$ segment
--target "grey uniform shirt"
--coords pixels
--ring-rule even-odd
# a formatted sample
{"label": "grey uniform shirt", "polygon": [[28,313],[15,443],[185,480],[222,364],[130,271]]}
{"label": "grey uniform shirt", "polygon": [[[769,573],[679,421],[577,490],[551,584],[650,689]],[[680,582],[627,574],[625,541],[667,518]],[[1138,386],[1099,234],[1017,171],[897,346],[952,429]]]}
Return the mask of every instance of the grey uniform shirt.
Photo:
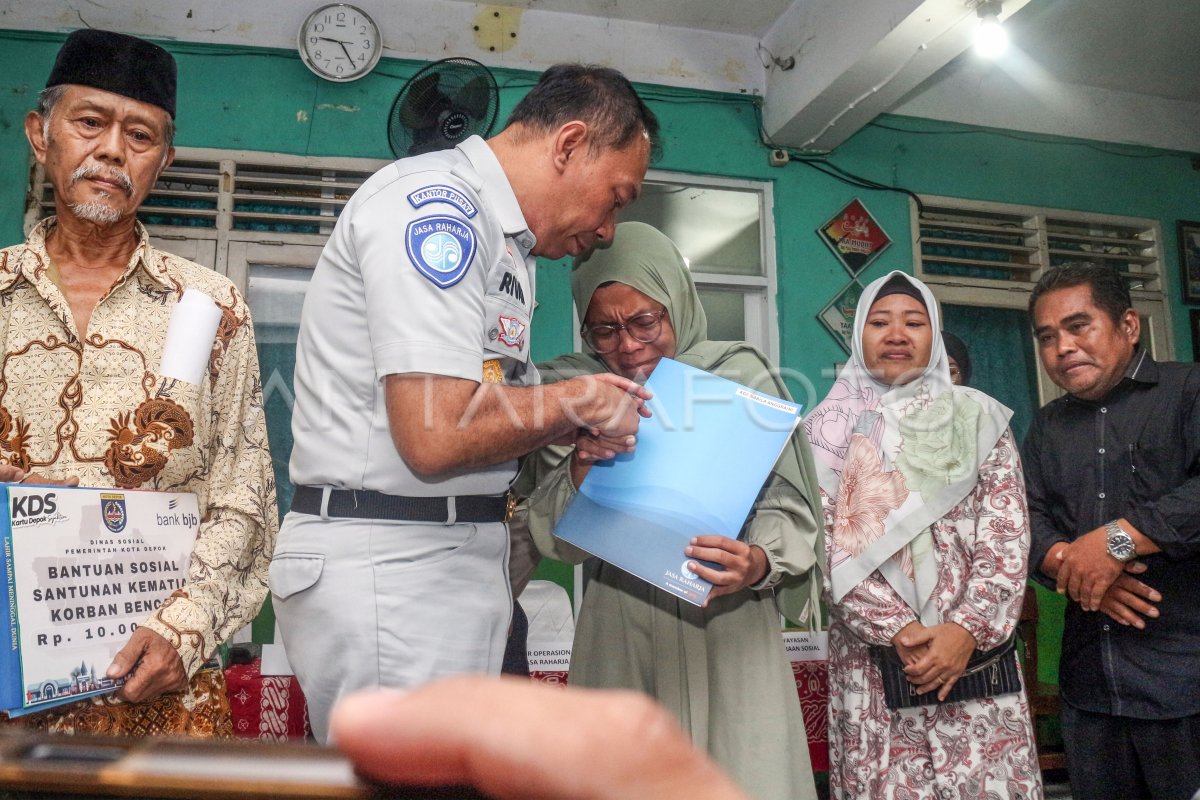
{"label": "grey uniform shirt", "polygon": [[[534,304],[534,258],[528,254],[535,242],[500,164],[484,140],[474,136],[454,149],[403,159],[384,167],[359,188],[345,207],[318,262],[305,299],[297,345],[290,473],[293,484],[375,490],[394,495],[425,496],[503,493],[515,475],[516,461],[430,480],[413,474],[394,447],[388,422],[383,379],[390,374],[419,373],[519,385],[537,383],[537,373],[530,360],[530,320]],[[439,403],[435,392],[424,402]]]}

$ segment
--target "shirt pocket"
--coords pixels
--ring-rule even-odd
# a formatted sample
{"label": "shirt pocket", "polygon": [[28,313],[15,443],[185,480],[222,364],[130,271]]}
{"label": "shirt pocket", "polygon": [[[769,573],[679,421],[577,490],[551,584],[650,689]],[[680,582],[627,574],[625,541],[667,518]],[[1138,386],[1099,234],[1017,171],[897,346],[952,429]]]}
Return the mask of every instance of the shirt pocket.
{"label": "shirt pocket", "polygon": [[209,418],[200,411],[204,406],[205,386],[146,372],[141,386],[148,388],[139,402],[114,416],[109,427],[104,456],[105,467],[118,487],[166,490],[187,490],[185,485],[208,474],[207,442],[209,434]]}
{"label": "shirt pocket", "polygon": [[1120,470],[1129,473],[1130,503],[1139,504],[1155,500],[1163,494],[1187,480],[1187,465],[1182,461],[1183,454],[1179,439],[1175,441],[1147,437],[1135,443],[1125,445],[1120,455]]}

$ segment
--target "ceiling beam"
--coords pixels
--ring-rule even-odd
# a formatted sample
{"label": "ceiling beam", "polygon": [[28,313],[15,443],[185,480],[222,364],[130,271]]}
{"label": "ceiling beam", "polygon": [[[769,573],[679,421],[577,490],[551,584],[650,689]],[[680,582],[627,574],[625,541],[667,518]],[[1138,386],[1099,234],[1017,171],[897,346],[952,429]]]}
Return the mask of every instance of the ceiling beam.
{"label": "ceiling beam", "polygon": [[[773,57],[764,100],[764,128],[770,140],[779,145],[811,152],[830,152],[878,115],[890,110],[903,96],[970,46],[978,23],[975,0],[796,0],[764,37],[763,46]],[[1000,17],[1001,21],[1024,6],[1029,0],[1004,0]]]}

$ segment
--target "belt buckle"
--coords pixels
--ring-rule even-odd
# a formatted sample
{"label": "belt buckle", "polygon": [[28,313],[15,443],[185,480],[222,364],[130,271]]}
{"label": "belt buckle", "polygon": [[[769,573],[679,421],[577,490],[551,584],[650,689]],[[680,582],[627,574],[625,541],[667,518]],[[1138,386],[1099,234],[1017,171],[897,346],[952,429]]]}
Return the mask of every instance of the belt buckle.
{"label": "belt buckle", "polygon": [[506,502],[505,513],[503,521],[507,523],[511,522],[515,514],[519,501],[518,496],[510,490],[506,492]]}

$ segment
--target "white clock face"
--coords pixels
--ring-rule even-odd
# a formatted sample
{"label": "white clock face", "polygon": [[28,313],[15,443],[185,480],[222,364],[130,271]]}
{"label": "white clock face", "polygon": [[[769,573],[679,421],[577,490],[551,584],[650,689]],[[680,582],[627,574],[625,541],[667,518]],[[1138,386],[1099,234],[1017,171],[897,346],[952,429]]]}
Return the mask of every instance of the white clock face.
{"label": "white clock face", "polygon": [[301,58],[311,71],[325,79],[342,82],[352,81],[362,77],[372,70],[381,56],[382,44],[380,32],[374,21],[362,10],[348,4],[331,4],[320,8],[312,13],[301,27],[298,38],[298,45]]}

